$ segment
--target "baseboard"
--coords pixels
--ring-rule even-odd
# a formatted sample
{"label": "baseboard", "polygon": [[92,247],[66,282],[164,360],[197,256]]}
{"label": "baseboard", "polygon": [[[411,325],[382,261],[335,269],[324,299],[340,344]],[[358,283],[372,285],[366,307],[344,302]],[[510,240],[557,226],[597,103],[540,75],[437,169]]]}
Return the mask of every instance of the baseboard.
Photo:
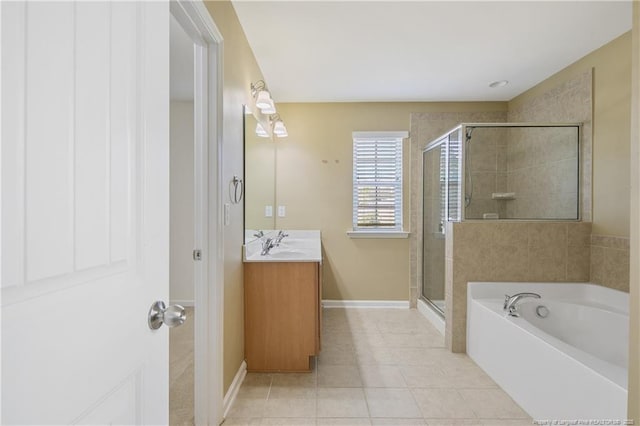
{"label": "baseboard", "polygon": [[417,308],[420,313],[443,335],[445,334],[445,322],[443,318],[435,312],[432,307],[422,300],[418,298],[417,303]]}
{"label": "baseboard", "polygon": [[232,382],[232,383],[224,397],[223,402],[223,417],[226,418],[235,399],[247,374],[247,363],[243,360]]}
{"label": "baseboard", "polygon": [[378,300],[323,300],[321,305],[325,308],[386,308],[409,309],[409,301]]}
{"label": "baseboard", "polygon": [[193,307],[196,305],[195,304],[194,300],[186,300],[176,299],[174,300],[170,300],[170,304],[176,304],[180,305],[184,307]]}

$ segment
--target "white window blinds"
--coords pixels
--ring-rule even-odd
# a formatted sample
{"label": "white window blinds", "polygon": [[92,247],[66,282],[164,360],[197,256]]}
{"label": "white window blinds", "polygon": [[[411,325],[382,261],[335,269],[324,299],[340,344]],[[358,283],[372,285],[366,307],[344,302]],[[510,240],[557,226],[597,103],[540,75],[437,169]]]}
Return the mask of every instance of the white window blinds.
{"label": "white window blinds", "polygon": [[408,132],[353,132],[353,230],[402,230],[402,140],[408,136]]}

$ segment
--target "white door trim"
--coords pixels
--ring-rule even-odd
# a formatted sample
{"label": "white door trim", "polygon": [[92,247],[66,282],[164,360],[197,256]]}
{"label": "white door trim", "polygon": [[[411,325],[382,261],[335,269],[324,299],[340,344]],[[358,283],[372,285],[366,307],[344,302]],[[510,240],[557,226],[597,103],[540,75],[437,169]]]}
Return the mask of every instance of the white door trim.
{"label": "white door trim", "polygon": [[171,13],[194,41],[195,45],[194,135],[195,197],[195,248],[202,249],[202,262],[194,262],[194,301],[197,308],[195,312],[194,361],[195,387],[194,391],[195,409],[195,424],[218,425],[223,421],[223,219],[221,212],[222,205],[222,97],[223,81],[222,52],[223,38],[202,1],[178,0],[171,2]]}

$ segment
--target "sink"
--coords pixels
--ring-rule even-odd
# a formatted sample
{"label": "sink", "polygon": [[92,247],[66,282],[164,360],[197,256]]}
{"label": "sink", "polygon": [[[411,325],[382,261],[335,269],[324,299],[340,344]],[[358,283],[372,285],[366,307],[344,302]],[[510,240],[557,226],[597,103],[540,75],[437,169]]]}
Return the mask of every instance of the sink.
{"label": "sink", "polygon": [[320,231],[286,231],[289,235],[282,240],[279,246],[272,248],[269,254],[261,256],[262,243],[259,239],[244,246],[244,262],[322,262],[321,252]]}

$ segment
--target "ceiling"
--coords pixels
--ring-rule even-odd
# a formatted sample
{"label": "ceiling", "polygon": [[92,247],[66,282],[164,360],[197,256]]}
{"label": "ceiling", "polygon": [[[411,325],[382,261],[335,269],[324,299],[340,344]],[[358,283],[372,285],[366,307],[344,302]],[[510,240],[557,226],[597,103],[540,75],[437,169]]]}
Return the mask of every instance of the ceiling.
{"label": "ceiling", "polygon": [[[631,1],[625,1],[381,1],[257,1],[233,0],[234,7],[270,90],[276,102],[419,101],[504,101],[509,100],[587,54],[631,29]],[[509,80],[505,87],[490,88],[489,83],[500,80]]]}

